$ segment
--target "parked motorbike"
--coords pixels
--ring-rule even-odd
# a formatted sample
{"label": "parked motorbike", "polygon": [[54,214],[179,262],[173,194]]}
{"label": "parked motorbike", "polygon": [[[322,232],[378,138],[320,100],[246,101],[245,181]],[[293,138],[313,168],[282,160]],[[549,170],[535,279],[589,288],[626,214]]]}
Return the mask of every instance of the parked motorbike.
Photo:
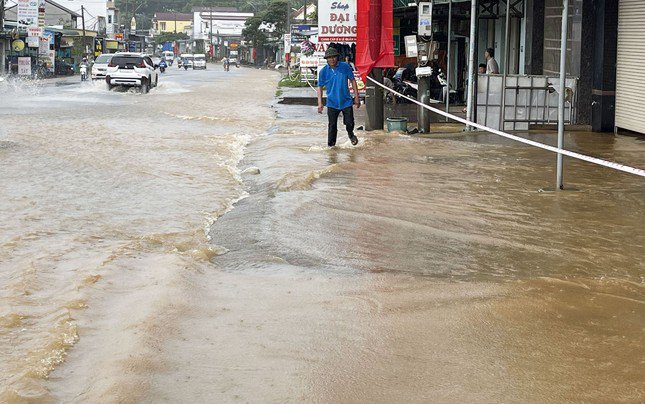
{"label": "parked motorbike", "polygon": [[452,86],[448,84],[447,80],[445,75],[441,69],[439,69],[439,74],[437,75],[437,79],[442,88],[441,98],[444,103],[447,96],[450,97],[450,103],[454,103],[457,95],[456,91],[452,89]]}

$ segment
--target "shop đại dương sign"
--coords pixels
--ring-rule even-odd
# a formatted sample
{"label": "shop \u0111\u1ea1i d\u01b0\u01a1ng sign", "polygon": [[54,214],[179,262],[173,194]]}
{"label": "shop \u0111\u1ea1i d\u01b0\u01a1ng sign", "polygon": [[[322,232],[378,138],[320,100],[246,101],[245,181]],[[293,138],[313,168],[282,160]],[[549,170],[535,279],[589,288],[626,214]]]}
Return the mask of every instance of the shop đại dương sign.
{"label": "shop \u0111\u1ea1i d\u01b0\u01a1ng sign", "polygon": [[357,30],[357,4],[356,0],[319,0],[318,5],[318,23],[319,27],[318,38],[318,42],[355,43]]}

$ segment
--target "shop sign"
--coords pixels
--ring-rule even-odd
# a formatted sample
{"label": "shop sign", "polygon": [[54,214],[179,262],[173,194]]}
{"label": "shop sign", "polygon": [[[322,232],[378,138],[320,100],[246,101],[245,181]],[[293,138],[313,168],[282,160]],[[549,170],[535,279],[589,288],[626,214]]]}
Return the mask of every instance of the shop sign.
{"label": "shop sign", "polygon": [[27,37],[26,40],[27,46],[30,48],[38,48],[40,45],[40,39],[39,37],[35,37],[31,36],[33,37]]}
{"label": "shop sign", "polygon": [[19,57],[18,60],[18,74],[21,75],[26,76],[30,76],[31,74],[31,57]]}
{"label": "shop sign", "polygon": [[55,61],[56,55],[54,50],[49,50],[47,53],[47,57],[48,57],[50,61],[51,69],[54,70],[55,68]]}
{"label": "shop sign", "polygon": [[38,27],[38,12],[39,0],[17,0],[17,22],[19,27]]}
{"label": "shop sign", "polygon": [[39,37],[43,35],[43,29],[39,27],[28,27],[27,30],[27,36],[30,37]]}
{"label": "shop sign", "polygon": [[13,41],[12,40],[11,47],[14,52],[20,52],[25,48],[25,44],[22,40],[18,39],[17,39]]}
{"label": "shop sign", "polygon": [[357,27],[357,0],[345,0],[341,1],[335,0],[319,0],[318,5],[318,19],[319,29],[318,42],[356,43]]}
{"label": "shop sign", "polygon": [[38,26],[40,27],[44,27],[45,25],[45,13],[46,1],[44,0],[39,0],[38,13]]}
{"label": "shop sign", "polygon": [[39,44],[39,54],[47,54],[47,53],[50,49],[50,41],[49,37],[45,36],[38,38],[40,39]]}

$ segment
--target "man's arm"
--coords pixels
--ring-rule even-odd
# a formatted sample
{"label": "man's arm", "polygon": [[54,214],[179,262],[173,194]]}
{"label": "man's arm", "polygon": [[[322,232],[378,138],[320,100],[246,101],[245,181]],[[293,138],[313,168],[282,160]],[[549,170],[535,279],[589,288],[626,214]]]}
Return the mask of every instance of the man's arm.
{"label": "man's arm", "polygon": [[360,108],[360,100],[358,87],[357,82],[354,78],[354,80],[351,80],[351,82],[354,94],[354,105],[357,107],[355,108]]}
{"label": "man's arm", "polygon": [[324,106],[323,108],[322,99],[322,87],[317,87],[317,91],[318,109],[318,113],[322,113]]}

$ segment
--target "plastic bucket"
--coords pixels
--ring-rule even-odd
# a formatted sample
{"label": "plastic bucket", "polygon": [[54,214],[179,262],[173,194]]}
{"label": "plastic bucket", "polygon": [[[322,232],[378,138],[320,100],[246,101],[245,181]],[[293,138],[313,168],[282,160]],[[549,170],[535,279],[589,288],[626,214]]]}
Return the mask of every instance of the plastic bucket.
{"label": "plastic bucket", "polygon": [[408,132],[407,131],[408,118],[404,117],[392,117],[386,119],[387,125],[387,132],[398,131]]}

